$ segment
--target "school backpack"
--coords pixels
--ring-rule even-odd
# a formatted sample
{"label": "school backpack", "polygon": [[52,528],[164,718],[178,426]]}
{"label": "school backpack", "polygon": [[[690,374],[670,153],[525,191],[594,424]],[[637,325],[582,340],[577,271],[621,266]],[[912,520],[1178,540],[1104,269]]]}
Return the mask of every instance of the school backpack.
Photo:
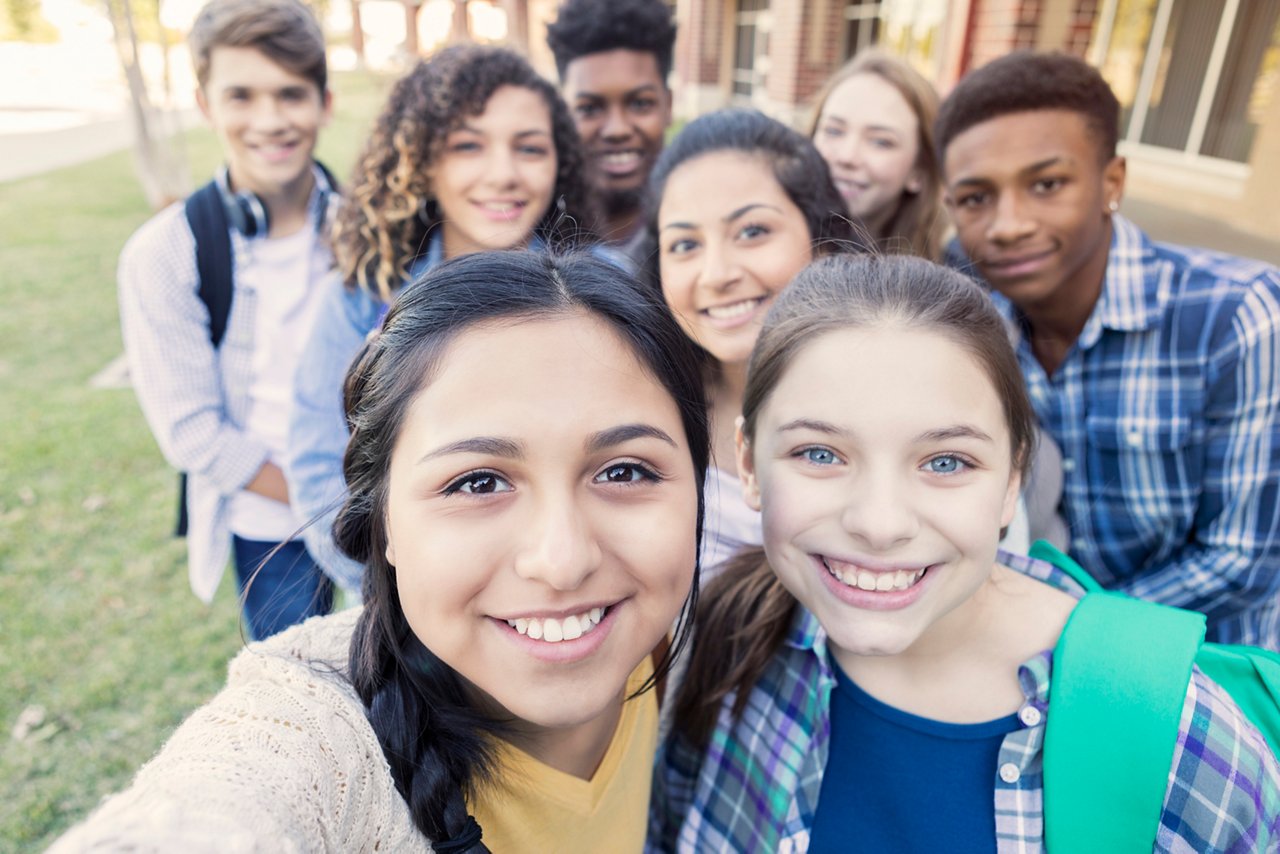
{"label": "school backpack", "polygon": [[[233,264],[230,231],[232,225],[227,206],[238,204],[235,197],[230,197],[215,178],[190,195],[185,202],[184,211],[195,242],[197,275],[199,279],[198,296],[207,308],[209,316],[209,334],[213,347],[217,350],[225,333],[233,294]],[[174,536],[186,537],[188,526],[188,512],[186,498],[187,473],[179,472],[178,512]],[[327,184],[326,192],[337,191],[338,185],[331,172],[320,161],[315,161]]]}
{"label": "school backpack", "polygon": [[1044,743],[1044,804],[1046,849],[1054,854],[1150,852],[1155,842],[1187,688],[1193,663],[1228,693],[1276,753],[1280,742],[1280,655],[1259,648],[1203,642],[1207,622],[1203,614],[1148,602],[1103,589],[1079,564],[1043,540],[1030,548],[1029,555],[1059,567],[1087,590],[1069,618],[1054,652],[1051,698]]}

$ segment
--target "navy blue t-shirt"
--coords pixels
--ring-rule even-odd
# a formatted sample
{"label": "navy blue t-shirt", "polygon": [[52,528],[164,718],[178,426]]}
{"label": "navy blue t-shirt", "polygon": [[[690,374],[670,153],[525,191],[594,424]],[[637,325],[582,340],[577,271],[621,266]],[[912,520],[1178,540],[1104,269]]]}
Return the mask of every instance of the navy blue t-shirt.
{"label": "navy blue t-shirt", "polygon": [[833,662],[838,682],[831,695],[831,740],[810,841],[810,854],[853,851],[916,852],[996,852],[994,794],[999,752],[1004,737],[1019,727],[1017,714],[978,724],[945,723],[909,714],[876,700],[856,686]]}

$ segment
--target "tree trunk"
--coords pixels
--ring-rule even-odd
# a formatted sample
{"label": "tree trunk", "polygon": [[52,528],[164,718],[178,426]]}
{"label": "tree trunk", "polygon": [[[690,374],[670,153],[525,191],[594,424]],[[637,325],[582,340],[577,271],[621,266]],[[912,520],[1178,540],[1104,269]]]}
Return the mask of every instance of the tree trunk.
{"label": "tree trunk", "polygon": [[360,0],[350,0],[351,12],[352,30],[351,34],[353,50],[355,54],[358,68],[363,69],[367,66],[365,54],[364,34],[362,26],[360,7]]}
{"label": "tree trunk", "polygon": [[190,188],[189,170],[175,148],[175,141],[182,139],[175,121],[166,121],[166,116],[152,106],[141,69],[137,35],[129,0],[104,0],[112,26],[117,50],[130,92],[130,110],[134,131],[134,155],[135,167],[147,199],[155,210],[185,196]]}

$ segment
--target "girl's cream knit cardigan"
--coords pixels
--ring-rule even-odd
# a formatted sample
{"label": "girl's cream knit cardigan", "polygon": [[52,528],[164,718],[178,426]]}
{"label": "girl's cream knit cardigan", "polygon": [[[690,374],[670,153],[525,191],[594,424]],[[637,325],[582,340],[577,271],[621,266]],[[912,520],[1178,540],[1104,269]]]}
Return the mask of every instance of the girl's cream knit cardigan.
{"label": "girl's cream knit cardigan", "polygon": [[144,852],[428,852],[431,848],[412,823],[406,804],[397,792],[380,747],[359,700],[346,676],[348,646],[359,612],[358,608],[308,622],[243,650],[231,661],[227,686],[179,727],[158,755],[142,768],[128,790],[107,799],[90,817],[59,840],[50,852],[117,851]]}

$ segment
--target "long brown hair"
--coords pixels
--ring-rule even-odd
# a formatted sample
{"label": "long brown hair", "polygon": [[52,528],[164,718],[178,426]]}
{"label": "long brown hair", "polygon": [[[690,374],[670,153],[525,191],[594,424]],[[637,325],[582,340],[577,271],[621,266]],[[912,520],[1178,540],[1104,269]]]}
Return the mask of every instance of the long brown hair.
{"label": "long brown hair", "polygon": [[877,245],[882,252],[915,255],[933,260],[941,258],[942,242],[948,227],[948,219],[942,204],[941,171],[934,143],[934,124],[939,108],[938,94],[930,82],[904,60],[879,49],[865,49],[832,75],[817,95],[807,129],[810,139],[816,134],[824,106],[834,90],[849,78],[862,74],[876,76],[894,88],[909,106],[917,121],[917,155],[914,167],[922,173],[922,187],[918,193],[903,193],[897,209],[886,225],[883,236],[877,238]]}
{"label": "long brown hair", "polygon": [[[947,338],[972,356],[996,389],[1010,434],[1012,467],[1026,477],[1035,439],[1035,418],[1005,325],[983,289],[959,273],[916,257],[836,254],[814,261],[781,293],[765,321],[750,358],[744,396],[742,432],[748,443],[753,441],[760,412],[800,352],[827,333],[848,328],[886,327],[929,330]],[[785,636],[797,604],[769,566],[763,548],[739,554],[703,592],[698,608],[691,661],[675,705],[676,729],[697,746],[706,745],[723,701],[735,693],[731,712],[736,721],[741,716],[750,693]]]}

